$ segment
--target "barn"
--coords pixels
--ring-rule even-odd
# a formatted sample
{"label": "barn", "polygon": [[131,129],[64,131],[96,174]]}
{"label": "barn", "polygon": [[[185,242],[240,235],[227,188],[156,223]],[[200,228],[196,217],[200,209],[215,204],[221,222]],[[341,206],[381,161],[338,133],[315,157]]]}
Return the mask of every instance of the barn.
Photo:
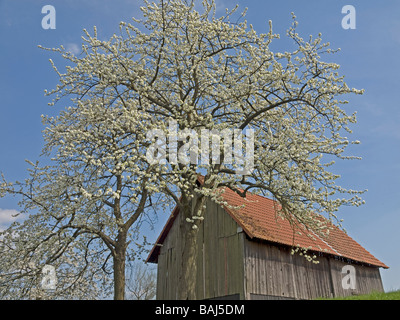
{"label": "barn", "polygon": [[[276,216],[276,201],[257,195],[248,195],[246,200],[227,188],[223,194],[225,201],[232,206],[246,205],[240,209],[222,206],[210,200],[206,204],[205,218],[198,232],[197,276],[194,277],[197,299],[264,300],[297,300],[365,294],[374,291],[384,291],[379,268],[388,268],[341,229],[334,227],[327,238],[321,238],[317,236],[309,237],[306,230],[300,234],[294,231],[289,222]],[[178,296],[177,292],[181,262],[181,236],[179,226],[179,209],[175,207],[149,255],[146,262],[158,263],[157,288],[157,299],[166,300],[176,300]],[[292,249],[297,245],[304,248],[309,248],[308,253],[316,256],[317,263],[313,263],[298,254],[292,254]]]}

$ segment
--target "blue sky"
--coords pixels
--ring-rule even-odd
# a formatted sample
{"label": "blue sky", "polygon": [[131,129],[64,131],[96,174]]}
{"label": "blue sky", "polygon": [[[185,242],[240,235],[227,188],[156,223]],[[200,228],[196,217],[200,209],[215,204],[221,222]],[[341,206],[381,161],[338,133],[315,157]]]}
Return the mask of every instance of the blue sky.
{"label": "blue sky", "polygon": [[[339,214],[344,220],[344,226],[351,236],[391,269],[381,271],[385,290],[400,289],[400,140],[400,105],[396,97],[400,87],[400,0],[375,1],[359,0],[334,1],[322,0],[293,0],[277,1],[255,0],[217,0],[218,9],[231,8],[238,2],[241,8],[248,7],[247,21],[259,32],[268,32],[268,20],[272,20],[274,32],[280,34],[282,39],[275,46],[275,50],[289,50],[284,34],[291,23],[291,11],[295,13],[299,22],[298,32],[304,37],[321,32],[324,41],[329,41],[332,48],[341,48],[340,52],[330,58],[341,66],[340,70],[349,86],[365,90],[364,96],[350,96],[346,110],[358,112],[358,123],[352,127],[354,132],[351,138],[360,140],[362,144],[351,148],[350,153],[363,157],[362,161],[343,161],[332,167],[334,171],[342,175],[341,184],[352,189],[369,189],[364,197],[366,204],[358,208],[343,208]],[[118,23],[139,16],[140,1],[126,0],[45,0],[0,0],[0,169],[11,181],[25,178],[26,163],[24,159],[37,160],[43,144],[41,114],[57,114],[63,105],[47,106],[49,99],[44,96],[44,89],[52,89],[57,83],[57,77],[47,59],[52,58],[58,66],[62,64],[57,55],[38,49],[38,44],[48,47],[65,46],[78,54],[83,27],[91,31],[96,24],[100,37],[107,38],[118,31]],[[18,211],[16,198],[0,198],[0,229],[10,222],[9,214]],[[346,30],[342,28],[342,6],[352,4],[356,10],[356,30]],[[46,30],[42,28],[42,7],[49,4],[56,8],[56,30]],[[161,216],[154,232],[148,236],[155,240],[163,225],[167,216]]]}

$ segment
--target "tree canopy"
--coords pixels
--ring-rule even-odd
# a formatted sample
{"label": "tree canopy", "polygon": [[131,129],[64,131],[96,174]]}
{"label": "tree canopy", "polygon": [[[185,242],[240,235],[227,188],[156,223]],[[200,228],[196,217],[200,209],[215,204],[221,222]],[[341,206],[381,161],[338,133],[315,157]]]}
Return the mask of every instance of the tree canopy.
{"label": "tree canopy", "polygon": [[[196,1],[162,0],[155,3],[144,1],[141,20],[133,18],[133,23],[120,22],[119,31],[106,41],[98,39],[96,27],[92,33],[84,30],[81,55],[75,55],[62,48],[48,49],[60,54],[69,65],[63,73],[52,63],[59,76],[59,84],[46,94],[54,97],[51,105],[66,104],[57,117],[43,117],[45,146],[42,155],[52,161],[47,167],[31,162],[30,176],[24,182],[9,183],[4,177],[0,187],[0,196],[11,194],[21,196],[21,212],[34,212],[23,222],[14,224],[0,235],[0,296],[28,297],[37,286],[44,265],[54,265],[57,271],[57,287],[48,294],[59,297],[96,298],[114,288],[114,297],[124,299],[125,263],[138,236],[135,227],[145,215],[156,213],[172,204],[178,206],[186,218],[187,273],[182,275],[184,284],[193,272],[193,234],[203,218],[204,200],[210,197],[219,202],[218,192],[228,187],[245,197],[247,192],[263,193],[279,201],[282,207],[278,213],[293,223],[305,225],[322,235],[328,230],[315,213],[321,213],[336,222],[336,213],[341,205],[362,205],[361,191],[348,190],[336,184],[338,176],[329,170],[335,159],[354,159],[343,154],[347,146],[358,141],[349,141],[345,134],[352,132],[350,126],[356,122],[355,114],[347,114],[343,106],[348,101],[338,99],[349,94],[361,94],[362,90],[350,88],[339,73],[339,65],[322,59],[336,52],[323,42],[321,34],[304,39],[296,32],[296,17],[285,35],[293,41],[294,50],[274,53],[269,46],[280,37],[273,33],[271,20],[268,33],[260,34],[245,19],[245,12],[239,13],[237,7],[217,17],[215,1],[204,0],[199,10]],[[253,167],[245,175],[238,171],[238,163],[223,161],[226,149],[220,140],[221,161],[197,164],[174,160],[169,153],[162,162],[149,161],[148,150],[156,145],[158,149],[173,150],[171,143],[157,138],[188,130],[200,137],[204,130],[217,134],[227,130],[253,130]],[[201,146],[190,141],[190,135],[175,141],[175,147],[181,154],[194,150],[201,154]],[[182,298],[193,297],[188,287],[182,290]],[[196,183],[199,174],[204,175],[204,183]],[[247,150],[240,144],[243,158]],[[172,121],[177,124],[172,130],[169,125]]]}

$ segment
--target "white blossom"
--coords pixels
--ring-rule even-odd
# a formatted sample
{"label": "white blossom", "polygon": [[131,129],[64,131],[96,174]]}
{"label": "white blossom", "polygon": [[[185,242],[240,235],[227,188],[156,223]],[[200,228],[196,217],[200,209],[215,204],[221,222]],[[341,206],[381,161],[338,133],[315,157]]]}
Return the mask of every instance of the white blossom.
{"label": "white blossom", "polygon": [[[221,17],[216,17],[214,0],[204,0],[201,12],[183,0],[146,2],[142,8],[143,20],[133,19],[133,23],[121,22],[119,33],[106,40],[98,39],[96,27],[92,33],[84,29],[81,55],[75,56],[63,48],[47,49],[61,55],[69,64],[63,73],[50,61],[60,80],[53,90],[45,92],[54,99],[49,103],[56,108],[64,103],[57,116],[43,116],[45,145],[42,156],[52,159],[47,166],[32,163],[26,183],[10,183],[3,177],[0,183],[0,196],[21,195],[21,212],[32,212],[30,218],[0,234],[0,297],[7,292],[9,282],[20,289],[11,292],[19,298],[37,286],[38,271],[21,268],[32,262],[38,269],[46,263],[54,264],[60,273],[55,295],[61,297],[94,298],[110,289],[112,282],[111,268],[117,241],[125,231],[133,237],[137,237],[133,225],[175,202],[180,208],[191,228],[197,230],[203,220],[206,198],[227,206],[222,197],[224,188],[230,188],[244,197],[248,192],[263,193],[277,200],[281,206],[278,214],[296,225],[306,225],[320,236],[328,234],[329,229],[317,216],[324,213],[332,222],[337,220],[336,213],[342,205],[362,205],[361,191],[348,190],[336,184],[338,176],[330,171],[336,160],[359,158],[343,154],[349,144],[359,144],[343,135],[351,133],[350,126],[356,122],[355,114],[346,114],[339,97],[348,94],[362,94],[363,90],[351,89],[339,74],[339,65],[331,61],[334,53],[319,35],[305,40],[297,34],[295,16],[287,35],[294,44],[294,48],[285,52],[273,52],[269,45],[280,36],[272,32],[272,21],[267,34],[259,34],[243,17],[237,20],[237,7]],[[179,130],[193,130],[200,136],[201,130],[254,129],[254,171],[246,176],[236,174],[235,164],[177,165],[167,162],[154,165],[146,161],[147,146],[153,141],[147,141],[146,132],[159,129],[168,137],[168,121],[175,119]],[[204,176],[204,184],[195,184],[199,173]],[[307,259],[316,260],[304,250],[299,250]]]}

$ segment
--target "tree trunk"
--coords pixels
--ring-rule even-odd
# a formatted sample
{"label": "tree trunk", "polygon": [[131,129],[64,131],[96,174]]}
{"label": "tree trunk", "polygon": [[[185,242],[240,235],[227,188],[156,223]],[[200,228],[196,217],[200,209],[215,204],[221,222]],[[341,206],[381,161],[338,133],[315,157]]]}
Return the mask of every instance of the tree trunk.
{"label": "tree trunk", "polygon": [[117,240],[117,244],[115,249],[114,264],[114,300],[125,300],[125,279],[126,245],[126,233],[119,233]]}
{"label": "tree trunk", "polygon": [[[179,292],[178,297],[181,300],[194,300],[198,299],[196,292],[197,279],[198,251],[198,234],[203,220],[196,219],[194,222],[186,222],[187,218],[192,219],[195,214],[197,217],[204,216],[203,208],[206,198],[203,196],[197,196],[189,201],[184,201],[185,205],[182,206],[181,218],[179,220],[183,243],[182,244],[182,255],[181,270],[178,288]],[[200,211],[202,215],[198,215]]]}
{"label": "tree trunk", "polygon": [[178,290],[179,288],[178,297],[181,300],[195,300],[196,298],[197,267],[197,241],[198,229],[192,229],[193,224],[188,222],[184,220],[181,225],[182,234],[184,235],[183,239],[182,248],[182,257],[181,272],[180,276]]}

